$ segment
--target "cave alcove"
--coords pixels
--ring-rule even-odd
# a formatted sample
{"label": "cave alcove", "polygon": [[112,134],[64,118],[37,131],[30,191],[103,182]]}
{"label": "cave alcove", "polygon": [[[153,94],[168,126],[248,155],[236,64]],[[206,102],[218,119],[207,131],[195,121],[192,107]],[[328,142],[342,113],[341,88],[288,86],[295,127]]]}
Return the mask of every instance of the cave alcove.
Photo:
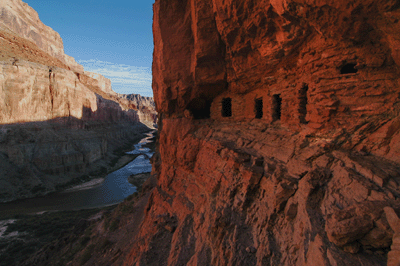
{"label": "cave alcove", "polygon": [[232,115],[232,99],[230,98],[224,98],[222,101],[222,107],[221,111],[222,117],[231,117]]}
{"label": "cave alcove", "polygon": [[307,112],[308,97],[307,95],[308,89],[308,85],[306,84],[304,84],[299,91],[299,107],[298,111],[299,113],[299,117],[300,123],[305,124],[307,124],[306,118]]}
{"label": "cave alcove", "polygon": [[260,119],[263,117],[263,99],[261,98],[257,98],[259,99],[255,99],[255,118]]}
{"label": "cave alcove", "polygon": [[273,121],[276,121],[281,119],[281,111],[282,99],[280,94],[274,94],[272,100],[272,117]]}
{"label": "cave alcove", "polygon": [[344,65],[343,65],[340,70],[340,74],[349,74],[356,73],[359,71],[355,68],[356,64],[352,63],[348,63]]}
{"label": "cave alcove", "polygon": [[187,109],[190,110],[191,114],[192,114],[194,119],[209,119],[210,117],[211,112],[210,110],[212,101],[208,99],[201,97],[200,98],[196,98],[194,99],[188,104]]}

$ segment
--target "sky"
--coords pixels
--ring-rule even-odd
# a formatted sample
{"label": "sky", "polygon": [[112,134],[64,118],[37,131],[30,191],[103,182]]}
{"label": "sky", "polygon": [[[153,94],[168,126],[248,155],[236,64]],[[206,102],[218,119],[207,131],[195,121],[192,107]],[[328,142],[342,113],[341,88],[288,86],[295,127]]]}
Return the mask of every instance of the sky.
{"label": "sky", "polygon": [[46,25],[58,32],[63,40],[65,53],[75,58],[78,63],[84,66],[85,71],[95,72],[103,75],[111,80],[114,92],[129,94],[133,93],[145,96],[153,96],[151,85],[152,78],[151,69],[153,48],[152,25],[152,5],[155,0],[22,0],[38,12],[40,20]]}

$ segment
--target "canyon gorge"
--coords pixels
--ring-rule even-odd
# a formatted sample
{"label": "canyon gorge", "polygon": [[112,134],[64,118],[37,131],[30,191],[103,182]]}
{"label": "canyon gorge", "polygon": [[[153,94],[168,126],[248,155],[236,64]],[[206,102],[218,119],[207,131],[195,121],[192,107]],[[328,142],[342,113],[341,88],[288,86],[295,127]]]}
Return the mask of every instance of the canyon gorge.
{"label": "canyon gorge", "polygon": [[20,0],[8,0],[0,2],[0,166],[0,202],[41,195],[56,191],[110,171],[110,162],[118,159],[114,152],[141,138],[143,133],[154,127],[157,116],[152,98],[135,95],[121,96],[112,90],[111,81],[99,74],[88,72],[71,57],[64,53],[63,43],[59,34],[41,22],[36,11]]}
{"label": "canyon gorge", "polygon": [[[25,265],[57,265],[61,258],[68,258],[69,265],[366,265],[400,266],[400,22],[400,0],[352,0],[344,1],[308,0],[156,0],[153,9],[154,52],[153,57],[153,89],[158,118],[159,133],[151,177],[144,184],[140,195],[131,202],[124,202],[108,217],[86,222],[87,229],[79,224],[71,236],[62,238],[33,256]],[[107,82],[83,71],[61,55],[57,38],[46,37],[52,40],[51,57],[39,59],[53,61],[51,70],[41,61],[27,62],[31,54],[17,61],[11,57],[2,61],[10,76],[20,73],[24,78],[13,78],[12,85],[31,82],[40,93],[41,111],[35,111],[39,119],[62,119],[64,124],[102,129],[105,125],[94,121],[114,121],[126,116],[137,121],[137,113],[117,112],[118,107],[133,105],[144,113],[143,118],[155,122],[154,113],[145,113],[149,108],[138,103],[138,96],[116,95],[101,87]],[[11,100],[0,103],[4,123],[16,122],[23,109],[37,110],[35,105],[15,107]],[[24,164],[30,145],[16,144],[24,147],[9,152],[8,160]],[[5,30],[0,41],[12,43],[20,39]],[[70,104],[66,99],[82,92],[81,100]],[[67,116],[80,118],[77,123],[61,118]],[[90,239],[78,251],[84,235]],[[51,92],[65,87],[63,96]],[[62,98],[64,104],[53,105]],[[27,93],[23,88],[14,93]],[[41,54],[40,48],[30,49]],[[117,225],[110,229],[111,220]]]}

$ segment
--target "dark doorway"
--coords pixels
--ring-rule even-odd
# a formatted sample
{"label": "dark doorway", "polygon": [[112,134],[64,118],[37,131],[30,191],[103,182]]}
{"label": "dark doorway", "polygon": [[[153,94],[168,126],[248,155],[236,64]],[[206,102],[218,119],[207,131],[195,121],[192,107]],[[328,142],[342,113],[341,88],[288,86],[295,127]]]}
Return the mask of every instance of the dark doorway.
{"label": "dark doorway", "polygon": [[263,99],[261,98],[259,98],[255,100],[255,118],[260,119],[263,117]]}
{"label": "dark doorway", "polygon": [[275,94],[274,96],[273,94],[273,98],[272,109],[273,107],[272,113],[272,117],[273,121],[280,120],[281,118],[281,110],[282,100],[280,94]]}
{"label": "dark doorway", "polygon": [[306,118],[307,113],[307,109],[308,97],[307,98],[308,85],[305,85],[300,89],[299,94],[299,107],[298,111],[299,113],[299,117],[300,123],[305,124],[307,123]]}
{"label": "dark doorway", "polygon": [[222,101],[222,116],[225,117],[231,117],[232,115],[232,102],[231,98],[224,98]]}
{"label": "dark doorway", "polygon": [[188,106],[187,109],[191,111],[192,114],[194,119],[206,119],[210,118],[210,112],[211,104],[211,100],[209,100],[205,98],[196,98],[191,101]]}
{"label": "dark doorway", "polygon": [[359,71],[355,68],[356,64],[347,64],[343,66],[340,71],[341,74],[345,74],[356,73]]}

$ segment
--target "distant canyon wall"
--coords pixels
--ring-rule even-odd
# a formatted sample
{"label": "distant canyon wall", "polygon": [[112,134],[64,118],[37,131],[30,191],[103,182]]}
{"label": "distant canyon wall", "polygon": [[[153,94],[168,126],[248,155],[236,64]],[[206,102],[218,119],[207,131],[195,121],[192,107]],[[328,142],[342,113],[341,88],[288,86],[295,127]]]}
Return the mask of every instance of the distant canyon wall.
{"label": "distant canyon wall", "polygon": [[50,120],[56,118],[72,116],[79,119],[83,119],[83,108],[87,108],[94,112],[97,111],[96,94],[82,84],[74,72],[65,69],[47,66],[21,60],[16,63],[8,61],[0,62],[1,69],[0,82],[1,85],[0,104],[2,111],[0,118],[0,123],[5,124]]}
{"label": "distant canyon wall", "polygon": [[160,121],[159,151],[153,160],[154,173],[159,181],[151,195],[139,234],[124,265],[395,265],[399,265],[398,228],[392,224],[400,217],[400,130],[399,67],[400,5],[398,0],[353,0],[349,1],[281,0],[240,1],[230,0],[156,0],[154,6],[154,30],[153,90]]}
{"label": "distant canyon wall", "polygon": [[37,12],[27,4],[19,0],[2,0],[0,4],[0,29],[4,30],[8,30],[18,34],[20,36],[33,42],[41,49],[50,55],[60,60],[68,66],[74,71],[79,73],[83,72],[83,67],[76,63],[75,59],[69,56],[64,53],[64,48],[62,39],[59,34],[49,27],[43,24],[40,20]]}
{"label": "distant canyon wall", "polygon": [[64,53],[63,43],[59,34],[41,22],[36,11],[20,0],[5,0],[0,3],[0,39],[2,47],[0,65],[2,69],[0,78],[1,92],[0,105],[3,111],[0,118],[0,123],[8,123],[42,121],[55,118],[72,116],[79,119],[90,119],[84,116],[84,111],[90,109],[92,113],[98,111],[96,99],[100,97],[118,103],[120,110],[116,112],[127,112],[130,119],[150,124],[155,122],[156,116],[154,103],[147,104],[148,100],[140,96],[139,98],[144,100],[142,105],[146,105],[148,115],[142,114],[138,107],[138,101],[131,102],[117,95],[112,89],[110,80],[99,74],[86,71],[71,58]]}
{"label": "distant canyon wall", "polygon": [[20,0],[6,0],[0,2],[0,166],[0,201],[7,201],[46,194],[66,187],[71,184],[103,174],[111,168],[110,162],[117,160],[114,152],[125,147],[156,125],[157,121],[157,114],[154,103],[150,98],[137,95],[120,96],[112,90],[111,81],[100,74],[84,71],[83,67],[77,64],[74,59],[64,54],[62,39],[59,34],[41,22],[36,11]]}
{"label": "distant canyon wall", "polygon": [[133,106],[139,110],[141,111],[138,113],[140,121],[149,121],[146,123],[152,123],[153,125],[157,124],[158,118],[158,114],[156,110],[155,109],[155,103],[153,98],[151,97],[142,96],[138,94],[117,94],[117,96],[123,99],[122,102],[123,102],[129,106]]}
{"label": "distant canyon wall", "polygon": [[120,123],[101,121],[95,121],[82,123],[82,121],[69,118],[62,121],[25,123],[21,125],[16,124],[7,126],[0,126],[0,184],[0,202],[11,201],[24,198],[35,197],[58,191],[89,180],[93,178],[104,177],[106,173],[112,169],[113,165],[121,155],[118,151],[131,147],[133,141],[138,141],[143,137],[143,133],[149,131],[148,127],[142,124],[125,121]]}
{"label": "distant canyon wall", "polygon": [[111,81],[100,75],[92,73],[78,74],[62,68],[43,65],[23,60],[9,60],[0,62],[0,107],[2,111],[0,115],[0,123],[4,124],[43,121],[59,118],[72,117],[83,121],[102,120],[111,122],[128,121],[145,123],[152,127],[156,121],[155,103],[148,97],[133,94],[121,98],[111,88]]}

